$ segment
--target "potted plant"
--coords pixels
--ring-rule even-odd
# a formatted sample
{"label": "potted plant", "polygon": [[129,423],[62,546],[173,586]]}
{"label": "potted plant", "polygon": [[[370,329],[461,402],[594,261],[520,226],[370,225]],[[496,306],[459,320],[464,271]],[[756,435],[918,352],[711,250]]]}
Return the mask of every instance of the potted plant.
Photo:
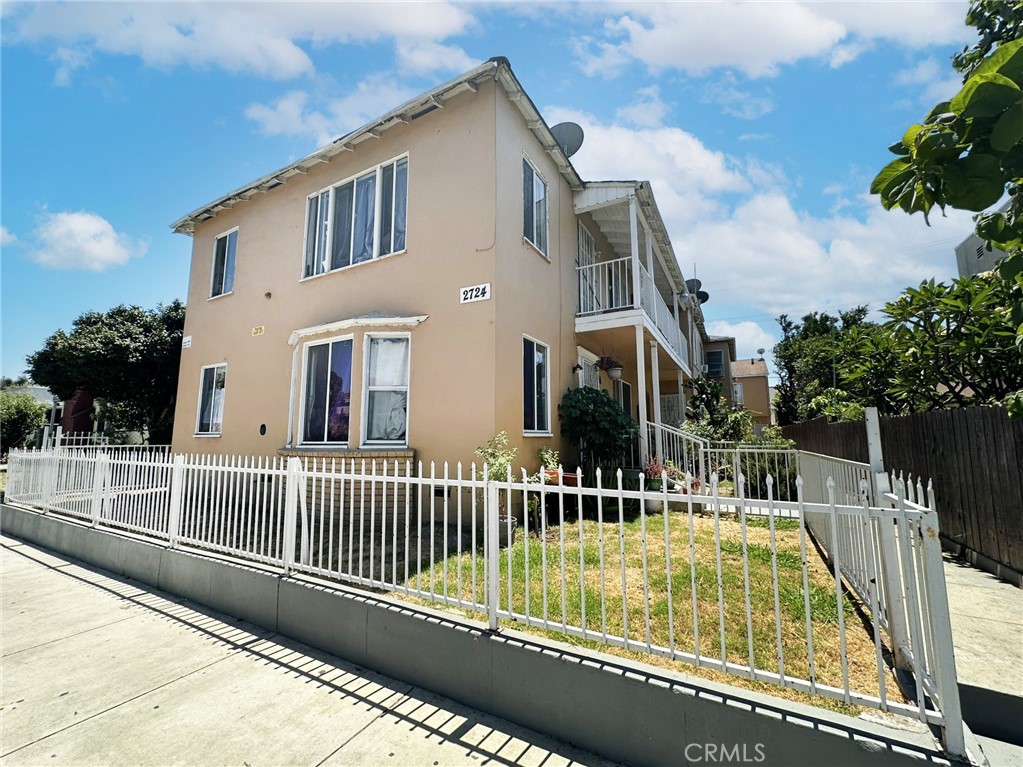
{"label": "potted plant", "polygon": [[621,378],[623,367],[622,363],[618,359],[612,355],[606,355],[599,358],[595,364],[598,369],[605,371],[610,379],[617,380]]}
{"label": "potted plant", "polygon": [[565,486],[574,487],[578,485],[578,475],[575,473],[562,471],[559,481],[560,458],[558,451],[553,450],[548,447],[540,447],[537,452],[541,467],[541,470],[545,473],[544,483],[550,485],[564,484]]}
{"label": "potted plant", "polygon": [[[478,447],[475,452],[487,468],[485,472],[481,469],[477,470],[477,479],[484,481],[505,481],[508,475],[508,471],[517,454],[517,448],[508,446],[509,440],[507,432],[502,431],[489,440],[487,445]],[[501,549],[514,544],[515,532],[519,523],[513,512],[505,507],[505,493],[498,493],[499,507],[498,523],[499,545]]]}
{"label": "potted plant", "polygon": [[[662,476],[665,471],[665,467],[655,458],[651,458],[644,469],[645,481],[644,486],[646,491],[655,493],[659,493],[663,488],[663,481]],[[645,508],[648,513],[652,512],[661,511],[663,504],[661,499],[655,498],[647,498],[645,501]]]}

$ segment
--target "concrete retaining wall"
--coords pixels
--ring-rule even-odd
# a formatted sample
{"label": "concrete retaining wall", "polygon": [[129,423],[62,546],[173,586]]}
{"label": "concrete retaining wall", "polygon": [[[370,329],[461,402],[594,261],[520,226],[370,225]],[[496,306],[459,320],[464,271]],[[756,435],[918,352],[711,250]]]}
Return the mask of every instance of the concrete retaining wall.
{"label": "concrete retaining wall", "polygon": [[941,757],[928,734],[898,731],[877,724],[651,667],[504,629],[495,635],[481,623],[435,610],[407,605],[377,594],[318,583],[266,569],[238,565],[219,558],[167,548],[59,518],[5,505],[0,512],[0,528],[3,532],[194,601],[362,665],[629,765],[730,764],[799,765],[917,765]]}

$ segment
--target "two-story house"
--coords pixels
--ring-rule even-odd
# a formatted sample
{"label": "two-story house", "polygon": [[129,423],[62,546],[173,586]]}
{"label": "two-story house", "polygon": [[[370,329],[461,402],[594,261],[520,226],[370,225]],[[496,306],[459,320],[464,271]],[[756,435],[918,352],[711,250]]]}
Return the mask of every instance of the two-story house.
{"label": "two-story house", "polygon": [[[474,449],[504,429],[527,466],[540,446],[569,449],[558,434],[557,405],[567,388],[588,385],[608,388],[642,427],[640,451],[650,456],[664,407],[681,401],[683,383],[692,375],[691,352],[701,361],[705,332],[698,302],[689,294],[648,182],[641,181],[585,182],[504,59],[495,58],[416,98],[304,158],[196,209],[172,225],[194,239],[173,445],[174,451],[237,454],[380,454],[431,461],[472,460]],[[612,381],[594,365],[603,355],[615,355],[624,365],[620,380]]]}

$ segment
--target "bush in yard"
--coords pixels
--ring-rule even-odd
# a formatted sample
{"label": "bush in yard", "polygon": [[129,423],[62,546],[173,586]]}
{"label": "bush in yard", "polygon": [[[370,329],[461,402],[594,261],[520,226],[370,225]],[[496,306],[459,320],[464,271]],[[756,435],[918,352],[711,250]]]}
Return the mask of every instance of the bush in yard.
{"label": "bush in yard", "polygon": [[4,391],[0,393],[0,455],[6,455],[10,449],[22,446],[35,431],[44,424],[46,408],[28,393],[12,393]]}
{"label": "bush in yard", "polygon": [[618,461],[629,452],[638,429],[629,416],[607,392],[589,387],[568,390],[557,408],[562,434],[578,447],[583,464],[588,457],[598,466],[608,466]]}

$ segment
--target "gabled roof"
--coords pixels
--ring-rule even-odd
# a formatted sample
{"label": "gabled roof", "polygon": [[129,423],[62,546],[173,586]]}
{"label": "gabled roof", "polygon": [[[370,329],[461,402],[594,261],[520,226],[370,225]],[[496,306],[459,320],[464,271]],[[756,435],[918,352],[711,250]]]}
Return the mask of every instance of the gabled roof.
{"label": "gabled roof", "polygon": [[509,98],[520,110],[528,127],[557,165],[562,175],[573,190],[583,189],[583,182],[552,134],[549,127],[511,70],[510,64],[505,57],[496,57],[454,79],[418,96],[365,125],[339,138],[302,159],[270,173],[194,210],[171,224],[173,231],[191,235],[196,224],[214,217],[221,211],[288,182],[293,176],[306,173],[308,169],[345,151],[351,151],[361,142],[377,138],[385,131],[395,126],[407,124],[443,106],[446,101],[465,91],[476,91],[480,83],[494,80],[502,86]]}

